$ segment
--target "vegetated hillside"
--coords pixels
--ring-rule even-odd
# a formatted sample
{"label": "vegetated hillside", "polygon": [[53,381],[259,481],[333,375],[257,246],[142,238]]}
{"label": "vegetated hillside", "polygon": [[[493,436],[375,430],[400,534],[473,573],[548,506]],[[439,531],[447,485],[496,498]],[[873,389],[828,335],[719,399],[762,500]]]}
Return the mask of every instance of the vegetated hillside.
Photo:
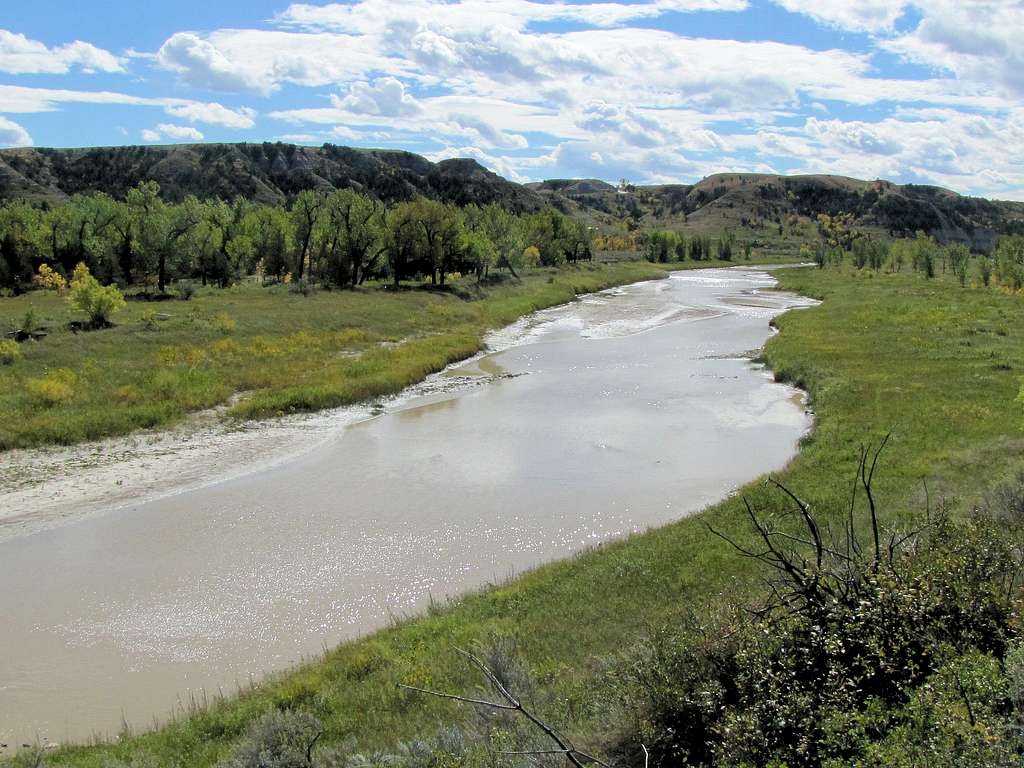
{"label": "vegetated hillside", "polygon": [[813,234],[815,218],[820,214],[853,213],[858,227],[880,235],[907,236],[923,229],[942,242],[964,242],[977,249],[988,250],[999,234],[1024,232],[1024,204],[967,197],[939,187],[916,185],[899,185],[882,180],[866,181],[831,175],[791,176],[728,173],[709,176],[695,185],[615,186],[594,180],[553,180],[526,185],[553,205],[566,212],[587,214],[598,226],[629,220],[643,229],[674,228],[701,234],[714,234],[728,229],[768,243],[791,238],[802,239]]}
{"label": "vegetated hillside", "polygon": [[179,201],[190,194],[203,198],[231,199],[240,196],[263,203],[280,204],[304,189],[357,188],[389,202],[423,196],[458,204],[495,202],[517,212],[538,210],[544,204],[539,195],[497,175],[470,159],[453,159],[434,163],[421,156],[405,151],[359,149],[329,145],[309,147],[278,143],[255,144],[214,144],[64,149],[20,149],[0,151],[0,199],[27,198],[56,202],[76,193],[100,191],[119,197],[141,181],[156,180],[167,200]]}
{"label": "vegetated hillside", "polygon": [[204,144],[65,149],[30,148],[0,151],[0,199],[26,198],[56,202],[79,192],[102,191],[118,197],[143,180],[157,180],[166,198],[175,202],[189,195],[230,199],[241,196],[260,202],[280,204],[304,189],[353,187],[390,202],[422,196],[458,204],[496,202],[516,212],[534,211],[546,205],[588,220],[601,230],[627,225],[643,229],[667,228],[714,236],[728,229],[753,246],[792,247],[814,236],[817,214],[853,213],[858,228],[880,236],[907,236],[923,229],[942,242],[960,241],[987,251],[999,234],[1024,232],[1024,204],[961,196],[943,188],[828,176],[791,176],[727,173],[710,176],[696,184],[617,187],[597,179],[558,179],[523,185],[506,180],[471,159],[452,159],[435,163],[411,152],[334,146],[309,147],[277,142],[258,144]]}

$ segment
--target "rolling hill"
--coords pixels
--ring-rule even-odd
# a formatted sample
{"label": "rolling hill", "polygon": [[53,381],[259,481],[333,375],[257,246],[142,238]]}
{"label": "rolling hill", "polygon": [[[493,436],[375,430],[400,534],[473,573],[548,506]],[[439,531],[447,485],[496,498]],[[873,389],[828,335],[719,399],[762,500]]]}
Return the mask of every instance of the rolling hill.
{"label": "rolling hill", "polygon": [[1024,231],[1024,203],[969,197],[936,186],[900,185],[881,180],[867,181],[831,175],[795,176],[726,173],[710,176],[693,185],[628,186],[623,189],[597,180],[552,180],[526,185],[563,212],[587,215],[600,225],[631,219],[644,228],[679,229],[690,233],[716,235],[725,230],[735,231],[742,238],[765,241],[802,239],[811,233],[818,214],[853,213],[857,227],[881,236],[912,236],[919,229],[933,235],[942,242],[962,241],[977,249],[988,250],[998,235]]}
{"label": "rolling hill", "polygon": [[227,199],[242,196],[262,203],[280,204],[303,189],[358,188],[390,203],[421,195],[459,204],[496,202],[519,212],[537,210],[545,203],[538,195],[520,185],[505,180],[470,159],[452,159],[434,163],[421,156],[405,151],[356,149],[331,145],[312,147],[278,143],[255,144],[203,144],[72,149],[29,148],[0,151],[0,199],[27,198],[57,202],[73,194],[100,190],[118,197],[143,180],[156,180],[166,198],[176,202],[189,195]]}
{"label": "rolling hill", "polygon": [[727,173],[710,176],[695,184],[617,187],[597,179],[558,179],[522,185],[504,179],[471,159],[451,159],[435,163],[406,151],[265,143],[261,144],[204,144],[71,149],[27,148],[0,151],[0,199],[26,198],[54,203],[80,192],[103,191],[118,197],[142,180],[156,179],[166,197],[177,201],[189,194],[227,199],[241,195],[264,203],[283,203],[303,189],[359,188],[389,203],[421,195],[457,204],[495,202],[517,212],[531,212],[548,205],[586,219],[599,229],[634,228],[671,228],[694,234],[716,235],[728,229],[755,246],[793,244],[812,236],[818,214],[853,213],[857,227],[880,236],[907,236],[923,229],[943,242],[959,241],[986,251],[1000,233],[1024,232],[1024,204],[963,196],[939,187],[861,180],[831,175],[797,176]]}

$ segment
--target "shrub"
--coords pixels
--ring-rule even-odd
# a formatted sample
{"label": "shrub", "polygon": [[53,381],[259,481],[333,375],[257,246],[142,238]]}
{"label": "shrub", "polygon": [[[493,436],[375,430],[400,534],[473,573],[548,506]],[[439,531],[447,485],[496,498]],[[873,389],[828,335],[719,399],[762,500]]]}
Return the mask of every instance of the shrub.
{"label": "shrub", "polygon": [[[627,697],[636,703],[645,722],[638,737],[652,747],[652,764],[833,766],[846,765],[1010,765],[1022,746],[1015,723],[1021,712],[1007,712],[1007,699],[1018,696],[1024,671],[1015,643],[1017,610],[1010,591],[1019,567],[1017,544],[1004,534],[1005,524],[983,519],[952,523],[941,511],[918,532],[879,531],[879,538],[861,540],[852,514],[836,535],[794,495],[791,499],[805,524],[797,536],[784,529],[786,515],[760,519],[751,511],[757,545],[735,544],[749,557],[775,572],[768,605],[746,615],[739,610],[659,636],[636,655],[625,674]],[[893,758],[913,748],[917,758],[897,763]],[[879,525],[872,502],[871,530]]]}
{"label": "shrub", "polygon": [[313,760],[313,750],[322,733],[322,724],[311,714],[300,712],[284,712],[272,710],[252,724],[236,748],[231,758],[221,764],[222,768],[312,768],[315,764]]}
{"label": "shrub", "polygon": [[985,287],[989,287],[993,271],[993,260],[988,257],[982,257],[979,261],[979,271],[982,282]]}
{"label": "shrub", "polygon": [[23,356],[22,350],[17,342],[10,340],[2,340],[0,343],[0,365],[11,365]]}
{"label": "shrub", "polygon": [[103,286],[92,276],[84,263],[79,263],[73,273],[69,301],[74,308],[87,314],[89,318],[89,327],[98,328],[108,325],[112,315],[126,305],[123,294],[114,286]]}
{"label": "shrub", "polygon": [[35,278],[35,282],[42,290],[54,290],[61,294],[67,289],[67,282],[63,276],[44,263],[40,266],[37,274]]}
{"label": "shrub", "polygon": [[20,323],[20,329],[22,333],[30,335],[34,334],[39,328],[39,324],[35,310],[33,307],[29,307],[24,314]]}
{"label": "shrub", "polygon": [[192,281],[184,280],[179,280],[176,285],[176,288],[179,298],[184,301],[189,301],[193,296],[196,290],[195,285]]}
{"label": "shrub", "polygon": [[218,332],[225,334],[231,334],[237,329],[237,322],[226,313],[219,313],[210,322],[211,327]]}
{"label": "shrub", "polygon": [[78,380],[73,371],[66,369],[58,369],[51,372],[48,376],[41,378],[32,378],[25,381],[25,390],[36,404],[48,407],[68,401],[74,396],[74,386]]}
{"label": "shrub", "polygon": [[141,316],[141,322],[144,329],[152,331],[157,329],[157,314],[155,310],[151,309],[145,309]]}

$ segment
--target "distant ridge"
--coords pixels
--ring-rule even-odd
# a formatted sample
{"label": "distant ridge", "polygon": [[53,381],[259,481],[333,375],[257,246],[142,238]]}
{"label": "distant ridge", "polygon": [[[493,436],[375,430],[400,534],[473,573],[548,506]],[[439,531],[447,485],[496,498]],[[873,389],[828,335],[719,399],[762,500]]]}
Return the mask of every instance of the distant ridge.
{"label": "distant ridge", "polygon": [[67,149],[29,148],[0,150],[0,199],[24,198],[56,202],[78,193],[101,191],[118,197],[143,180],[155,179],[168,199],[179,200],[188,195],[229,199],[241,196],[265,203],[283,204],[303,189],[357,188],[390,203],[422,196],[458,204],[496,203],[522,214],[550,205],[566,213],[584,217],[600,228],[628,223],[641,228],[670,228],[712,234],[728,229],[755,240],[772,233],[795,239],[806,236],[818,214],[853,213],[857,226],[881,235],[904,236],[923,230],[943,242],[958,241],[987,250],[999,234],[1024,231],[1024,204],[963,196],[938,187],[863,180],[831,175],[715,174],[697,183],[619,187],[597,179],[555,179],[522,185],[504,179],[471,159],[448,159],[436,163],[407,151],[342,147],[329,144],[313,147],[276,142],[257,144],[195,144]]}
{"label": "distant ridge", "polygon": [[414,153],[395,150],[359,149],[329,145],[311,147],[279,143],[255,144],[196,144],[65,149],[31,148],[0,151],[0,199],[23,198],[58,201],[76,193],[101,191],[118,197],[143,180],[156,180],[166,198],[177,201],[189,195],[227,199],[242,196],[262,203],[279,204],[303,190],[313,188],[328,190],[344,187],[360,189],[388,202],[422,196],[459,204],[496,202],[519,212],[537,210],[544,204],[538,195],[487,170],[473,159],[452,159],[434,163]]}
{"label": "distant ridge", "polygon": [[629,217],[647,227],[676,228],[711,234],[731,230],[759,236],[774,229],[780,237],[799,231],[807,234],[819,214],[853,213],[857,226],[880,235],[912,236],[920,229],[944,242],[959,241],[987,251],[999,234],[1024,233],[1024,203],[968,197],[940,187],[920,185],[900,185],[882,180],[869,181],[834,175],[793,175],[724,173],[713,175],[693,184],[616,187],[596,180],[552,180],[525,185],[562,211],[587,213],[599,221],[621,220]]}

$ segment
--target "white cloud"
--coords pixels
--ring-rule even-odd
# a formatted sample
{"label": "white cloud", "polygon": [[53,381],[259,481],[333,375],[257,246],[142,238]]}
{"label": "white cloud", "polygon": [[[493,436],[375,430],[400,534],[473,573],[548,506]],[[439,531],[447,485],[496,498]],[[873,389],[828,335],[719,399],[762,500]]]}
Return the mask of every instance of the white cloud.
{"label": "white cloud", "polygon": [[916,62],[950,71],[960,79],[997,87],[1017,98],[1024,96],[1024,47],[1021,35],[1024,28],[1024,4],[1017,0],[929,0],[925,3],[918,0],[922,19],[914,30],[883,43],[883,47]]}
{"label": "white cloud", "polygon": [[251,90],[267,93],[273,88],[244,64],[233,61],[213,44],[193,33],[181,32],[175,34],[164,43],[157,53],[157,61],[166,68],[179,73],[189,84],[203,88],[227,91]]}
{"label": "white cloud", "polygon": [[373,71],[391,71],[396,64],[374,50],[370,40],[344,35],[325,33],[310,34],[262,30],[220,30],[205,37],[189,32],[177,33],[167,40],[156,54],[156,62],[164,68],[178,73],[183,81],[196,87],[227,92],[254,92],[267,96],[280,89],[284,83],[312,87],[366,80]]}
{"label": "white cloud", "polygon": [[372,84],[365,82],[356,82],[349,85],[348,95],[342,98],[336,96],[331,99],[339,108],[361,113],[383,116],[404,116],[415,115],[422,111],[420,106],[412,95],[406,92],[405,85],[399,80],[393,77],[386,77],[375,80]]}
{"label": "white cloud", "polygon": [[525,137],[519,134],[503,131],[488,121],[478,116],[460,113],[454,113],[449,116],[449,120],[456,126],[475,138],[489,148],[518,149],[524,149],[529,146],[528,141]]}
{"label": "white cloud", "polygon": [[64,104],[119,105],[160,108],[171,117],[237,129],[252,128],[255,124],[255,111],[246,107],[231,109],[220,104],[186,100],[177,98],[164,98],[142,97],[112,91],[82,91],[62,89],[31,88],[22,86],[0,85],[0,113],[36,113],[59,111]]}
{"label": "white cloud", "polygon": [[859,152],[872,155],[894,155],[901,151],[901,145],[895,137],[882,135],[874,126],[863,122],[832,120],[824,121],[811,117],[806,121],[805,130],[809,135],[826,144],[836,145]]}
{"label": "white cloud", "polygon": [[167,138],[187,140],[201,141],[204,137],[203,133],[193,127],[164,123],[158,124],[158,130]]}
{"label": "white cloud", "polygon": [[873,33],[891,32],[896,22],[904,13],[909,0],[774,0],[777,4],[789,11],[810,16],[821,23],[853,31]]}
{"label": "white cloud", "polygon": [[154,129],[146,129],[142,131],[143,140],[149,142],[154,142],[166,139],[181,141],[202,141],[205,135],[193,127],[165,123],[161,123]]}
{"label": "white cloud", "polygon": [[245,107],[238,109],[232,109],[215,102],[211,103],[192,102],[187,104],[169,106],[164,109],[170,116],[190,121],[222,126],[234,129],[248,129],[254,127],[256,113],[253,109]]}
{"label": "white cloud", "polygon": [[9,147],[23,147],[30,146],[34,143],[28,132],[20,125],[6,118],[0,116],[0,146]]}
{"label": "white cloud", "polygon": [[97,72],[120,73],[125,71],[122,60],[107,51],[78,40],[60,47],[50,48],[41,42],[29,39],[22,34],[0,29],[0,72],[12,74],[65,74],[75,67],[87,73]]}
{"label": "white cloud", "polygon": [[559,2],[544,3],[527,0],[463,0],[447,3],[436,0],[407,0],[399,4],[389,0],[364,0],[353,4],[338,3],[325,5],[293,4],[277,17],[278,23],[303,29],[326,29],[364,34],[378,30],[395,16],[418,22],[428,18],[449,29],[494,26],[503,26],[521,29],[533,22],[572,21],[603,27],[619,25],[631,21],[656,17],[668,12],[719,11],[741,11],[747,8],[748,0],[658,0],[654,2],[620,3],[611,2],[578,4]]}

